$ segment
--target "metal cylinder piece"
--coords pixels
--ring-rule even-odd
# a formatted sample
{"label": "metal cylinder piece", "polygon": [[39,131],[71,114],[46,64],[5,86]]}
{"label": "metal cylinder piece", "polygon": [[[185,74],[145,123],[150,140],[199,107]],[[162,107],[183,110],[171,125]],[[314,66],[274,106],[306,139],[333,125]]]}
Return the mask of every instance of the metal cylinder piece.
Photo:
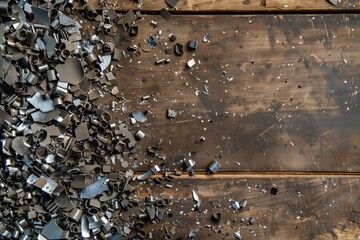
{"label": "metal cylinder piece", "polygon": [[41,71],[41,73],[49,70],[49,68],[48,64],[44,63],[45,64],[41,64],[37,65],[37,68],[40,73]]}
{"label": "metal cylinder piece", "polygon": [[6,0],[1,0],[0,3],[0,17],[11,17],[13,14],[11,6],[9,4],[10,1]]}
{"label": "metal cylinder piece", "polygon": [[56,150],[55,160],[61,163],[63,163],[68,157],[68,153],[65,149],[61,148],[60,148]]}
{"label": "metal cylinder piece", "polygon": [[26,80],[28,80],[26,81],[32,85],[34,85],[38,82],[39,78],[38,76],[31,72],[27,75]]}
{"label": "metal cylinder piece", "polygon": [[93,6],[89,5],[87,5],[84,10],[85,12],[86,17],[92,20],[95,19],[98,15],[95,8]]}
{"label": "metal cylinder piece", "polygon": [[95,62],[96,62],[97,58],[95,54],[91,53],[91,54],[86,55],[85,60],[88,65],[90,65]]}
{"label": "metal cylinder piece", "polygon": [[76,222],[80,222],[79,221],[81,218],[82,214],[82,210],[78,208],[74,208],[69,214],[69,218],[70,218],[76,221]]}
{"label": "metal cylinder piece", "polygon": [[144,132],[140,130],[138,130],[135,135],[138,139],[142,139],[146,136]]}

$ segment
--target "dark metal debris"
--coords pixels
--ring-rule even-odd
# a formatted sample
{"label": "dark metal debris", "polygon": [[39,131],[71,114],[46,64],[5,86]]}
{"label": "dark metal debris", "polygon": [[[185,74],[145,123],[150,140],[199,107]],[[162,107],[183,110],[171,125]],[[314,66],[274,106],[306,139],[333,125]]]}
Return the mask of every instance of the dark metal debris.
{"label": "dark metal debris", "polygon": [[195,49],[193,50],[197,49],[199,42],[192,40],[190,40],[188,44],[188,47],[191,49]]}
{"label": "dark metal debris", "polygon": [[171,15],[165,8],[162,8],[160,11],[160,13],[165,20],[168,21],[170,20],[172,16]]}
{"label": "dark metal debris", "polygon": [[277,195],[278,193],[278,189],[274,187],[272,189],[271,187],[270,193],[273,195]]}
{"label": "dark metal debris", "polygon": [[166,0],[166,3],[173,8],[175,8],[176,4],[180,1],[178,0]]}
{"label": "dark metal debris", "polygon": [[183,55],[184,51],[184,48],[182,44],[176,43],[175,47],[174,45],[174,50],[175,54],[179,55]]}

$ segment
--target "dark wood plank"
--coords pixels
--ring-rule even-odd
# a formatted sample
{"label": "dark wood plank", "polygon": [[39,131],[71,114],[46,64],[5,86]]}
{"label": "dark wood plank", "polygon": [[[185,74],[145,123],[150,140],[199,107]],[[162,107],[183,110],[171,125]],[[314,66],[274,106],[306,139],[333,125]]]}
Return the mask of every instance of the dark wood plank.
{"label": "dark wood plank", "polygon": [[[89,3],[99,9],[113,9],[117,11],[140,10],[144,12],[153,11],[158,11],[162,8],[168,8],[175,13],[178,12],[241,12],[262,11],[266,12],[277,11],[335,11],[341,10],[346,11],[356,11],[359,7],[359,2],[356,0],[342,0],[339,4],[335,6],[324,0],[247,0],[180,0],[176,6],[176,9],[172,9],[166,4],[164,0],[147,1],[143,0],[139,5],[133,1],[129,0],[125,1],[113,1],[115,0],[106,1],[107,4],[99,4],[100,0],[90,0]],[[79,6],[77,7],[80,9],[83,7]]]}
{"label": "dark wood plank", "polygon": [[[358,54],[360,31],[358,15],[288,15],[218,16],[174,16],[168,23],[160,16],[146,16],[138,22],[140,35],[120,46],[127,54],[121,59],[122,71],[118,71],[116,83],[127,101],[124,105],[129,109],[150,110],[146,129],[142,123],[131,130],[143,129],[148,137],[140,142],[136,163],[140,165],[144,159],[153,160],[150,164],[163,163],[171,169],[180,169],[184,158],[196,160],[196,170],[202,171],[214,158],[222,162],[222,171],[300,171],[359,172],[360,139],[357,124],[360,119],[358,88],[359,84],[358,72],[359,60]],[[177,34],[177,42],[186,45],[190,38],[200,42],[198,49],[194,51],[186,50],[183,56],[170,55],[171,63],[162,65],[154,65],[157,59],[166,58],[165,49],[175,46],[167,37],[170,32]],[[166,162],[145,154],[148,146],[157,144],[167,156]],[[131,44],[140,44],[150,52],[140,51],[140,56],[127,52],[126,48]],[[150,35],[154,36],[159,45],[152,49],[143,40]],[[166,109],[178,110],[178,116],[171,120],[166,118]],[[194,58],[197,64],[191,69],[186,68],[186,62]],[[129,113],[116,112],[119,119],[128,119]],[[147,95],[155,96],[141,105],[141,97]],[[205,43],[201,40],[207,33],[211,42]],[[156,28],[149,26],[152,19],[160,25]],[[147,170],[149,165],[143,164],[140,169]],[[205,142],[198,143],[202,136],[206,138]],[[209,93],[205,94],[204,84],[208,89]],[[226,79],[234,76],[232,82]],[[198,88],[200,94],[194,95]]]}
{"label": "dark wood plank", "polygon": [[[174,188],[164,188],[165,183],[158,186],[154,185],[150,186],[146,184],[139,189],[140,198],[150,195],[159,199],[169,199],[172,203],[163,209],[167,211],[163,221],[147,225],[144,231],[152,233],[154,239],[163,239],[166,230],[176,226],[176,232],[172,239],[187,239],[190,231],[198,227],[200,231],[194,239],[234,239],[233,232],[240,230],[243,239],[358,239],[360,227],[359,222],[353,222],[348,216],[359,214],[352,211],[358,208],[357,202],[360,188],[358,177],[321,177],[297,178],[287,177],[263,178],[256,177],[232,179],[232,177],[219,175],[213,178],[199,176],[191,179],[183,178],[174,180],[165,184],[171,184]],[[237,212],[230,207],[231,200],[240,201],[247,198],[247,207]],[[195,203],[192,198],[192,190],[196,191],[201,201],[201,212],[193,211]],[[210,216],[214,213],[222,213],[222,220],[217,223],[212,221]],[[270,191],[274,186],[279,190],[278,195],[271,195]],[[255,218],[255,224],[248,225],[249,218]],[[211,225],[213,229],[204,226]],[[219,229],[221,233],[214,232]]]}

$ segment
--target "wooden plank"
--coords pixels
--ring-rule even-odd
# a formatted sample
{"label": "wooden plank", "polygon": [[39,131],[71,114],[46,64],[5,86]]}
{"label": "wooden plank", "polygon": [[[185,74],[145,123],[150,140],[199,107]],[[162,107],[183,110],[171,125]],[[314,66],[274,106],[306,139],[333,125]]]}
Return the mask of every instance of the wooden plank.
{"label": "wooden plank", "polygon": [[[338,177],[330,178],[324,177],[296,178],[263,178],[259,177],[245,178],[222,177],[218,175],[212,178],[201,176],[194,178],[181,178],[158,185],[154,184],[145,184],[137,191],[140,200],[149,195],[157,199],[170,199],[171,204],[162,209],[166,210],[165,218],[162,222],[156,221],[145,226],[145,232],[151,232],[154,239],[163,239],[167,229],[176,228],[176,232],[172,239],[187,239],[190,231],[196,227],[200,230],[196,235],[195,239],[234,239],[233,232],[240,230],[243,239],[358,239],[360,227],[359,222],[353,222],[354,216],[360,215],[357,211],[359,204],[358,200],[360,187],[358,177]],[[238,201],[247,199],[247,206],[239,211],[234,211],[231,207],[231,200]],[[201,201],[201,212],[193,210],[195,203],[192,198],[192,190],[195,190]],[[222,220],[217,223],[210,219],[213,213],[222,213]],[[275,186],[278,190],[278,195],[271,195],[270,191]],[[250,218],[255,219],[255,223],[251,225],[247,224]],[[173,188],[164,188],[164,184],[171,184]],[[205,227],[210,224],[214,229]],[[135,229],[130,235],[137,234]],[[127,215],[131,219],[131,211]],[[142,203],[139,208],[144,208]]]}
{"label": "wooden plank", "polygon": [[[176,6],[176,9],[168,9],[175,12],[180,12],[249,12],[253,11],[260,12],[283,11],[337,11],[341,10],[346,11],[357,11],[359,7],[359,2],[356,0],[342,0],[336,7],[325,0],[223,0],[219,1],[213,0],[180,0]],[[112,9],[119,11],[137,10],[139,9],[144,12],[158,11],[162,8],[170,8],[165,2],[165,0],[147,1],[141,1],[142,3],[138,4],[133,1],[113,1],[115,0],[106,1],[107,5],[99,4],[100,0],[91,0],[87,3],[92,5],[99,9]],[[78,6],[79,9],[82,9],[82,6]]]}
{"label": "wooden plank", "polygon": [[[124,69],[116,73],[118,86],[127,101],[124,106],[130,109],[147,110],[151,111],[145,130],[143,125],[133,126],[131,130],[143,129],[148,137],[140,142],[136,163],[145,171],[154,163],[163,163],[172,169],[181,169],[183,158],[196,160],[196,170],[202,171],[214,158],[221,162],[223,171],[300,171],[359,172],[360,139],[357,124],[360,119],[358,88],[359,84],[358,71],[360,60],[358,56],[360,27],[358,15],[287,15],[217,16],[175,16],[168,23],[160,16],[146,16],[138,23],[140,34],[120,47],[128,54],[120,62]],[[176,33],[178,42],[186,45],[189,39],[200,41],[199,49],[192,51],[186,50],[182,57],[170,55],[171,63],[162,65],[154,65],[157,59],[166,58],[165,49],[175,44],[166,40],[169,32]],[[157,144],[168,158],[165,162],[146,154],[146,147]],[[140,44],[150,50],[138,56],[125,50],[129,44]],[[143,40],[150,35],[154,36],[159,45],[152,49]],[[171,120],[166,118],[166,109],[178,110],[178,116]],[[193,58],[197,61],[193,69],[186,69],[186,62]],[[153,97],[141,105],[141,96],[153,95]],[[129,115],[118,111],[114,113],[121,119]],[[159,26],[155,28],[149,26],[151,20],[157,21]],[[202,38],[207,34],[211,42],[203,43]],[[141,164],[144,159],[151,160],[150,164]],[[199,142],[202,136],[207,139],[203,142]],[[234,76],[232,82],[226,79]],[[205,85],[209,92],[205,94]]]}

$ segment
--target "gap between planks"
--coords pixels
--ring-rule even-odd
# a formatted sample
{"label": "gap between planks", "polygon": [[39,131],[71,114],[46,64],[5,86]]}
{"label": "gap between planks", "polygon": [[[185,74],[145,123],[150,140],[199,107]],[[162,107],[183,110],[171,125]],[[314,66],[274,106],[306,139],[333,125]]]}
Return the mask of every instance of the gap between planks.
{"label": "gap between planks", "polygon": [[[175,179],[215,179],[224,178],[228,179],[243,178],[262,178],[266,179],[271,178],[339,178],[337,177],[345,178],[349,178],[360,177],[360,173],[336,172],[223,172],[209,175],[203,172],[199,172],[195,171],[195,176],[191,177],[184,173],[180,176],[175,176]],[[151,176],[151,179],[159,178],[163,177],[163,174],[156,174]],[[140,175],[144,172],[136,172],[135,177]]]}
{"label": "gap between planks", "polygon": [[[268,9],[260,10],[262,9],[252,10],[245,10],[247,9],[241,10],[168,10],[170,14],[175,16],[178,15],[212,15],[258,15],[277,14],[281,14],[285,15],[290,14],[304,15],[311,14],[360,14],[360,9],[347,9],[349,8],[337,9],[332,8],[326,9],[298,9],[276,8]],[[150,10],[140,10],[141,14],[146,15],[161,15],[160,11]],[[112,9],[116,12],[125,14],[130,10],[137,11],[137,9],[122,10],[116,9]],[[94,6],[97,11],[108,9],[102,7]],[[75,7],[77,10],[82,11],[84,10],[84,6],[79,7]]]}

